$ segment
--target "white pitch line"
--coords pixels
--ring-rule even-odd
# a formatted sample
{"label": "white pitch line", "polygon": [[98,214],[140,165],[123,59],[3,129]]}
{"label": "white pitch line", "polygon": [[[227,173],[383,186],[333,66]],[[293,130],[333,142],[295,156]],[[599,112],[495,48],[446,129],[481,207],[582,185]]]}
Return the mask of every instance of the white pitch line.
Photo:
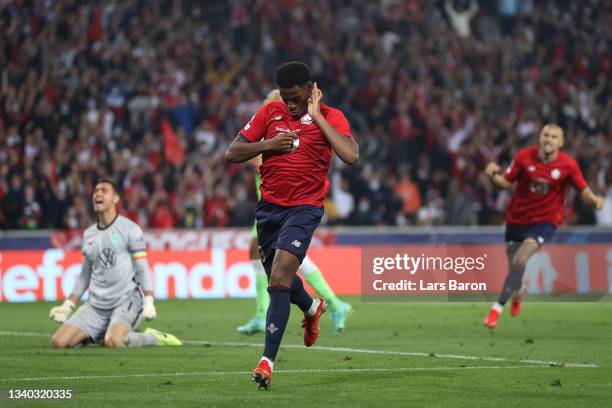
{"label": "white pitch line", "polygon": [[[547,365],[568,367],[575,368],[598,368],[598,365],[591,363],[566,363],[562,362],[528,359],[523,359],[519,360],[507,358],[499,357],[464,355],[419,352],[378,350],[341,347],[315,346],[310,349],[325,351],[385,355],[389,355],[421,357],[479,361],[516,363],[536,365]],[[230,342],[226,342],[199,340],[183,340],[183,344],[235,347],[254,347],[260,348],[264,345],[260,343]],[[50,334],[44,333],[24,332],[0,331],[0,336],[33,336],[50,337]],[[282,348],[300,349],[304,349],[304,345],[288,344],[283,344]]]}
{"label": "white pitch line", "polygon": [[0,336],[9,336],[30,337],[49,337],[52,335],[48,333],[32,332],[20,332],[4,331],[0,331]]}
{"label": "white pitch line", "polygon": [[[550,368],[550,366],[538,365],[519,365],[517,366],[476,366],[454,367],[411,367],[389,368],[360,368],[350,369],[346,368],[334,369],[313,369],[291,370],[276,370],[275,374],[296,374],[319,373],[352,373],[391,372],[442,371],[481,370],[535,368]],[[0,382],[17,382],[46,381],[102,379],[144,378],[151,377],[175,377],[198,376],[240,375],[247,375],[252,373],[249,371],[226,371],[224,372],[185,372],[163,373],[126,374],[118,375],[102,375],[80,376],[40,377],[0,379]]]}
{"label": "white pitch line", "polygon": [[[590,363],[566,363],[551,361],[528,359],[518,360],[500,357],[476,356],[418,352],[379,350],[339,347],[314,346],[310,349],[325,351],[387,355],[408,356],[438,358],[466,360],[475,360],[495,362],[500,362],[519,363],[535,365],[559,366],[577,368],[598,368],[598,365]],[[255,347],[262,347],[262,344],[252,343],[228,342],[222,342],[198,340],[184,340],[184,344],[220,346]],[[304,345],[287,344],[283,344],[282,348],[304,349]]]}

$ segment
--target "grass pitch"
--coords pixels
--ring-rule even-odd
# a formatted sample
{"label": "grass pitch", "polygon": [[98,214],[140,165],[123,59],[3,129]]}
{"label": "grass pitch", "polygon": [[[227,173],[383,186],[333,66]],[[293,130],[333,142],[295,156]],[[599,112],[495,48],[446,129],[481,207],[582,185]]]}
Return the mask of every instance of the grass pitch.
{"label": "grass pitch", "polygon": [[[355,312],[349,319],[346,333],[338,337],[331,336],[331,322],[328,314],[323,317],[318,347],[308,349],[302,346],[301,313],[294,305],[269,391],[257,390],[249,375],[261,356],[263,335],[242,336],[234,329],[252,316],[254,300],[157,301],[158,320],[141,324],[173,333],[188,342],[185,346],[111,350],[96,346],[70,350],[52,350],[49,345],[50,335],[58,326],[47,317],[51,304],[0,304],[0,406],[172,407],[245,407],[254,406],[313,407],[317,406],[510,407],[609,406],[612,398],[612,303],[526,303],[520,316],[512,319],[506,311],[495,331],[484,329],[482,322],[490,303],[363,303],[359,298],[351,298]],[[7,398],[8,389],[72,389],[75,397],[69,401],[14,401]]]}

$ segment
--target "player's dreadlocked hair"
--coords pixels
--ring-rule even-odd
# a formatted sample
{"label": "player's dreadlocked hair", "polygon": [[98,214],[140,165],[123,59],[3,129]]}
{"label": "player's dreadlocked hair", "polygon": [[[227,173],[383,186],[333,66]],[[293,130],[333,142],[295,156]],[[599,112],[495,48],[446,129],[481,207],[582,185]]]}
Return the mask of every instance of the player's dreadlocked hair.
{"label": "player's dreadlocked hair", "polygon": [[310,68],[305,63],[294,61],[282,64],[278,67],[274,75],[274,80],[278,87],[285,89],[291,88],[294,86],[301,86],[307,83],[311,79]]}

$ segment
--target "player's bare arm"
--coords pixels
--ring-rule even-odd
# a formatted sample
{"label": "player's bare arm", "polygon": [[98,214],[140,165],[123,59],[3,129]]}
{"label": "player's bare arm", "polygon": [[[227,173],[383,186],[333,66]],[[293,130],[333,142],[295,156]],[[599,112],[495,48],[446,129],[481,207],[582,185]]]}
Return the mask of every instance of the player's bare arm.
{"label": "player's bare arm", "polygon": [[308,113],[317,124],[335,152],[341,160],[350,165],[355,164],[359,158],[359,147],[356,141],[351,137],[344,137],[325,119],[320,110],[320,102],[323,95],[321,90],[317,86],[316,82],[312,85],[311,94],[308,103]]}
{"label": "player's bare arm", "polygon": [[252,168],[255,173],[259,174],[260,172],[260,167],[262,164],[262,157],[263,156],[260,155],[256,156],[249,161],[249,164]]}
{"label": "player's bare arm", "polygon": [[[281,99],[280,93],[278,89],[274,89],[268,93],[262,104],[262,106],[272,102],[282,102],[282,97]],[[259,155],[252,158],[249,162],[249,164],[257,174],[261,173],[259,169],[262,164],[262,157],[263,156]]]}
{"label": "player's bare arm", "polygon": [[294,133],[281,133],[273,138],[254,143],[249,141],[242,135],[238,135],[228,148],[225,157],[227,162],[234,163],[243,163],[257,156],[266,152],[275,152],[282,153],[291,151],[293,146],[293,142],[298,136]]}
{"label": "player's bare arm", "polygon": [[598,195],[594,194],[592,190],[588,186],[580,192],[580,196],[583,202],[599,210],[599,209],[603,208],[604,202],[604,198]]}
{"label": "player's bare arm", "polygon": [[509,182],[501,173],[501,168],[497,163],[491,162],[486,165],[485,172],[486,174],[494,185],[498,188],[503,189],[508,189],[512,187],[513,183]]}

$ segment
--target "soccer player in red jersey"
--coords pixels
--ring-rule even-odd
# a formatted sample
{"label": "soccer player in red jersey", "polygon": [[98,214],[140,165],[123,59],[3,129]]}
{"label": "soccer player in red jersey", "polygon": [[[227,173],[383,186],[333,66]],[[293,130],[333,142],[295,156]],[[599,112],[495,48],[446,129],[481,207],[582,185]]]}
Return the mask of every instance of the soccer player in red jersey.
{"label": "soccer player in red jersey", "polygon": [[304,344],[308,347],[315,343],[319,332],[319,319],[327,306],[322,299],[314,299],[309,296],[296,272],[306,253],[313,234],[323,214],[323,201],[327,193],[326,183],[328,170],[333,151],[348,165],[356,163],[359,157],[358,145],[351,135],[349,124],[342,112],[321,103],[322,93],[311,79],[310,69],[306,64],[299,62],[289,62],[278,66],[274,78],[283,102],[272,102],[260,108],[227,149],[226,160],[232,163],[241,163],[261,154],[263,162],[260,168],[262,181],[261,190],[262,197],[254,213],[257,221],[258,243],[262,263],[269,278],[268,292],[270,296],[270,304],[267,311],[264,353],[257,368],[253,369],[252,378],[260,387],[267,388],[270,382],[274,361],[282,339],[290,313],[290,303],[296,304],[304,313]]}
{"label": "soccer player in red jersey", "polygon": [[603,207],[603,198],[594,194],[588,186],[576,161],[570,156],[560,150],[564,142],[563,128],[555,124],[547,124],[542,129],[539,136],[539,145],[521,149],[505,172],[501,174],[499,164],[489,163],[484,170],[494,185],[502,189],[509,189],[516,183],[511,200],[506,212],[506,230],[505,234],[506,250],[509,263],[509,271],[498,301],[493,305],[484,321],[485,326],[495,329],[499,317],[507,301],[513,296],[510,315],[515,316],[519,313],[522,299],[521,287],[525,266],[530,257],[538,251],[541,246],[551,238],[556,228],[562,222],[566,187],[569,183],[578,191],[582,200],[587,204],[599,209]]}

